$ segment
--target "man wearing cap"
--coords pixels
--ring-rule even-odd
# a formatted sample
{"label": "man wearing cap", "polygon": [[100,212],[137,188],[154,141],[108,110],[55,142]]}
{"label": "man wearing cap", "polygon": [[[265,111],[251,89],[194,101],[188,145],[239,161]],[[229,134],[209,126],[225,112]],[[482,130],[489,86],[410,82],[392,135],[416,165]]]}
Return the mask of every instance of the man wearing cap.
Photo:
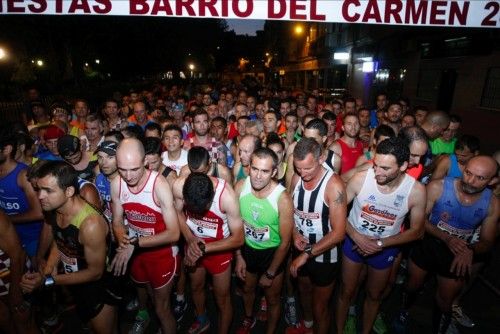
{"label": "man wearing cap", "polygon": [[59,153],[57,145],[58,139],[65,135],[64,131],[60,128],[55,125],[49,125],[45,130],[42,136],[43,142],[46,150],[38,150],[40,151],[34,155],[33,163],[39,160],[62,160],[62,159]]}
{"label": "man wearing cap", "polygon": [[57,146],[60,156],[68,163],[74,167],[77,172],[79,177],[83,179],[88,181],[93,182],[96,174],[97,168],[97,161],[92,161],[93,152],[86,151],[82,150],[82,147],[80,143],[80,139],[74,136],[69,135],[65,135],[58,139]]}
{"label": "man wearing cap", "polygon": [[118,176],[118,172],[116,162],[116,155],[117,143],[112,141],[103,141],[96,150],[98,164],[100,172],[96,177],[95,184],[98,190],[101,201],[103,205],[103,212],[108,221],[112,222],[111,207],[111,196],[110,183],[114,178]]}

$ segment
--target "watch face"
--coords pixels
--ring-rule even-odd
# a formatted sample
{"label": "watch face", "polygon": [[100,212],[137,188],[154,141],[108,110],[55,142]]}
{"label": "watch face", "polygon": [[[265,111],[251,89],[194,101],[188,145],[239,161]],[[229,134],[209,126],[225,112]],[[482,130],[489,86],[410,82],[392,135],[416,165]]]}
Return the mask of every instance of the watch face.
{"label": "watch face", "polygon": [[383,246],[383,242],[381,240],[377,240],[377,244],[380,248],[381,247]]}

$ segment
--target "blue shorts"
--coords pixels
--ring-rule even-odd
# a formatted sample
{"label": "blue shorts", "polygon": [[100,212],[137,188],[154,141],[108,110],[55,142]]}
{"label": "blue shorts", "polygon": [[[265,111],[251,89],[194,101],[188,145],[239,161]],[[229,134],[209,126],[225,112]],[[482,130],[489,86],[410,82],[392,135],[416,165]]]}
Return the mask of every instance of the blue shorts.
{"label": "blue shorts", "polygon": [[375,269],[381,270],[386,269],[392,266],[392,264],[401,250],[397,247],[392,247],[384,248],[381,252],[371,255],[367,256],[363,256],[353,249],[355,245],[352,239],[348,236],[346,236],[343,246],[342,250],[344,255],[351,260],[358,263],[363,263]]}

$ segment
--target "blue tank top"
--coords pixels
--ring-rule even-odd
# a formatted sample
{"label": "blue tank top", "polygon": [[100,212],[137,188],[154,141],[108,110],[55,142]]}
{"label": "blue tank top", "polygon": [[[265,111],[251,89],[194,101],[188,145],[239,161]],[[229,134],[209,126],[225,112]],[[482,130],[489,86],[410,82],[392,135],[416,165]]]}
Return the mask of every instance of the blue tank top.
{"label": "blue tank top", "polygon": [[101,199],[104,205],[104,210],[103,212],[106,218],[110,221],[112,216],[111,213],[111,196],[110,183],[106,176],[101,173],[96,176],[95,184],[99,193]]}
{"label": "blue tank top", "polygon": [[473,235],[475,230],[482,222],[486,218],[492,194],[491,190],[486,188],[481,194],[481,196],[476,202],[471,205],[465,205],[459,202],[455,192],[454,184],[455,178],[446,177],[444,180],[442,195],[435,203],[429,219],[430,223],[436,226],[441,230],[447,233],[464,240],[470,241]]}
{"label": "blue tank top", "polygon": [[449,156],[450,160],[450,165],[447,176],[453,178],[460,178],[463,176],[461,171],[460,171],[457,159],[455,154],[452,154]]}
{"label": "blue tank top", "polygon": [[[18,184],[17,181],[19,173],[28,167],[22,163],[18,163],[14,170],[7,175],[0,179],[0,208],[8,215],[13,215],[25,213],[30,209],[28,200],[24,192]],[[43,222],[41,220],[32,222],[14,224],[17,233],[22,242],[23,246],[27,247],[34,242],[37,242],[41,231]]]}

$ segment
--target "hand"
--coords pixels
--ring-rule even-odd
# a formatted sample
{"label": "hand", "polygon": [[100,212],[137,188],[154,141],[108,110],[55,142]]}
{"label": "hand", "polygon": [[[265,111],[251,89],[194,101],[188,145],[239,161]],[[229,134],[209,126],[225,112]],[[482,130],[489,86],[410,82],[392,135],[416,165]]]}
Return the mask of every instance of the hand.
{"label": "hand", "polygon": [[246,279],[246,262],[241,255],[236,255],[236,259],[235,272],[236,276],[243,281],[247,280]]}
{"label": "hand", "polygon": [[382,247],[378,246],[377,243],[377,239],[358,233],[357,233],[353,239],[355,243],[354,249],[359,253],[364,256],[366,256],[374,254],[378,252],[382,251]]}
{"label": "hand", "polygon": [[198,244],[199,242],[203,242],[204,244],[203,240],[196,238],[192,238],[187,244],[185,259],[186,264],[188,263],[192,263],[192,265],[197,262],[199,258],[203,257],[203,253],[200,248]]}
{"label": "hand", "polygon": [[298,270],[306,263],[308,259],[308,255],[304,253],[303,253],[293,260],[290,266],[290,272],[293,277],[297,277],[298,273]]}
{"label": "hand", "polygon": [[123,247],[118,247],[117,252],[112,261],[111,266],[111,271],[112,269],[115,276],[119,276],[124,275],[127,269],[127,264],[131,257],[134,251],[134,246],[129,244]]}
{"label": "hand", "polygon": [[273,279],[269,279],[265,274],[261,275],[261,276],[259,280],[259,284],[262,288],[266,288],[270,287],[273,283]]}
{"label": "hand", "polygon": [[28,272],[23,275],[21,279],[20,286],[23,292],[26,293],[30,293],[41,286],[44,282],[44,278],[42,277],[41,273],[37,272],[33,272],[33,273]]}
{"label": "hand", "polygon": [[300,251],[304,251],[305,247],[309,244],[309,240],[303,236],[303,235],[298,232],[294,232],[293,234],[294,240],[294,246]]}
{"label": "hand", "polygon": [[122,239],[119,243],[119,248],[125,248],[129,246],[134,239],[139,238],[136,236],[130,236],[124,235]]}
{"label": "hand", "polygon": [[457,254],[456,254],[453,260],[449,271],[460,277],[463,277],[467,275],[470,275],[472,265],[473,255],[473,251],[467,248],[462,252]]}
{"label": "hand", "polygon": [[453,236],[449,236],[445,241],[448,247],[452,252],[452,253],[456,255],[462,252],[467,249],[467,245],[466,241]]}

